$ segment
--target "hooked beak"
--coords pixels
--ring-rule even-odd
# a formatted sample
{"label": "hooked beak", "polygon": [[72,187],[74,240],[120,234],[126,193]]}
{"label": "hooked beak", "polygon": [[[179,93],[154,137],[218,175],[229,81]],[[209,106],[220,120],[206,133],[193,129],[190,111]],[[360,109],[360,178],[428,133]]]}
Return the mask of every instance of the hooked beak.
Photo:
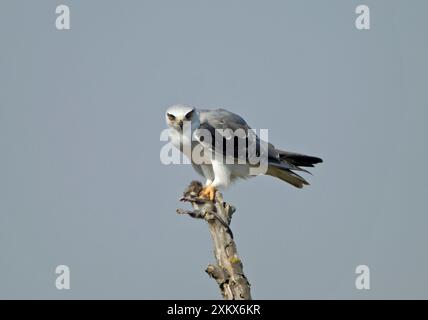
{"label": "hooked beak", "polygon": [[183,129],[183,121],[181,120],[177,122],[179,123],[178,124],[181,130]]}

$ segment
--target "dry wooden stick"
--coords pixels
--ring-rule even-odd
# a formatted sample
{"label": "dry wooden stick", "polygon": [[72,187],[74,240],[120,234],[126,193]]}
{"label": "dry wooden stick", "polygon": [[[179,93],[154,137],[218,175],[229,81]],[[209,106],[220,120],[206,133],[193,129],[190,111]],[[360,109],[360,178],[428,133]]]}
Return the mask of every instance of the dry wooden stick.
{"label": "dry wooden stick", "polygon": [[217,192],[214,202],[204,199],[198,197],[199,193],[202,188],[202,184],[197,181],[193,181],[185,191],[182,198],[179,200],[189,202],[192,204],[194,210],[190,211],[181,209],[177,209],[177,213],[182,214],[186,214],[194,218],[204,219],[207,221],[214,246],[214,254],[216,261],[216,265],[209,265],[205,271],[218,283],[223,298],[229,300],[251,300],[250,285],[243,272],[243,264],[239,258],[236,246],[233,238],[233,234],[229,226],[231,221],[232,215],[235,211],[234,207],[224,202],[221,193]]}

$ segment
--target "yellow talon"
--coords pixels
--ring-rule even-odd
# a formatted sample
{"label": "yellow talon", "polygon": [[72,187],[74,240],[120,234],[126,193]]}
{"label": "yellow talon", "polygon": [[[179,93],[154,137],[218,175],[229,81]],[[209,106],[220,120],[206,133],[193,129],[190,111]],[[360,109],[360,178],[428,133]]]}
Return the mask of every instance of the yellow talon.
{"label": "yellow talon", "polygon": [[203,187],[199,194],[199,197],[208,199],[212,201],[214,200],[216,191],[216,188],[210,185],[208,186]]}

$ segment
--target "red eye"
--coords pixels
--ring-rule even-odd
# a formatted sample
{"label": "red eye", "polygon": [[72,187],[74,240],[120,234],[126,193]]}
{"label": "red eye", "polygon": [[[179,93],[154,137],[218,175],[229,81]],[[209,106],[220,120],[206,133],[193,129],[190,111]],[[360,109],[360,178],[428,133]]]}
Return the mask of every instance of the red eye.
{"label": "red eye", "polygon": [[171,114],[167,113],[167,116],[170,121],[174,121],[175,120],[175,116]]}
{"label": "red eye", "polygon": [[193,111],[195,110],[190,111],[190,112],[186,114],[185,118],[187,119],[185,120],[190,120],[193,114]]}

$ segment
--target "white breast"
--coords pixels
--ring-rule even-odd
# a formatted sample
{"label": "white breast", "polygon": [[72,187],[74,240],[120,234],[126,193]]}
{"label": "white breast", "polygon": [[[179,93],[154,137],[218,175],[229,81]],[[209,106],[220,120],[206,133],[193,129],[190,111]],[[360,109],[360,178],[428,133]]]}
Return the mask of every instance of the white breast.
{"label": "white breast", "polygon": [[191,144],[191,138],[181,134],[182,133],[172,128],[170,128],[169,131],[169,136],[172,144],[178,149],[182,152],[190,159],[191,159],[191,149],[192,151]]}
{"label": "white breast", "polygon": [[[184,135],[180,132],[170,127],[169,132],[169,137],[172,144],[178,149],[182,152],[193,162],[192,155],[192,151],[194,146],[200,144],[194,140],[193,142],[191,137]],[[196,156],[203,156],[203,158],[198,160],[196,164],[201,164],[201,160],[205,164],[211,164],[212,159],[211,158],[211,152],[207,151],[208,152],[197,152]]]}

